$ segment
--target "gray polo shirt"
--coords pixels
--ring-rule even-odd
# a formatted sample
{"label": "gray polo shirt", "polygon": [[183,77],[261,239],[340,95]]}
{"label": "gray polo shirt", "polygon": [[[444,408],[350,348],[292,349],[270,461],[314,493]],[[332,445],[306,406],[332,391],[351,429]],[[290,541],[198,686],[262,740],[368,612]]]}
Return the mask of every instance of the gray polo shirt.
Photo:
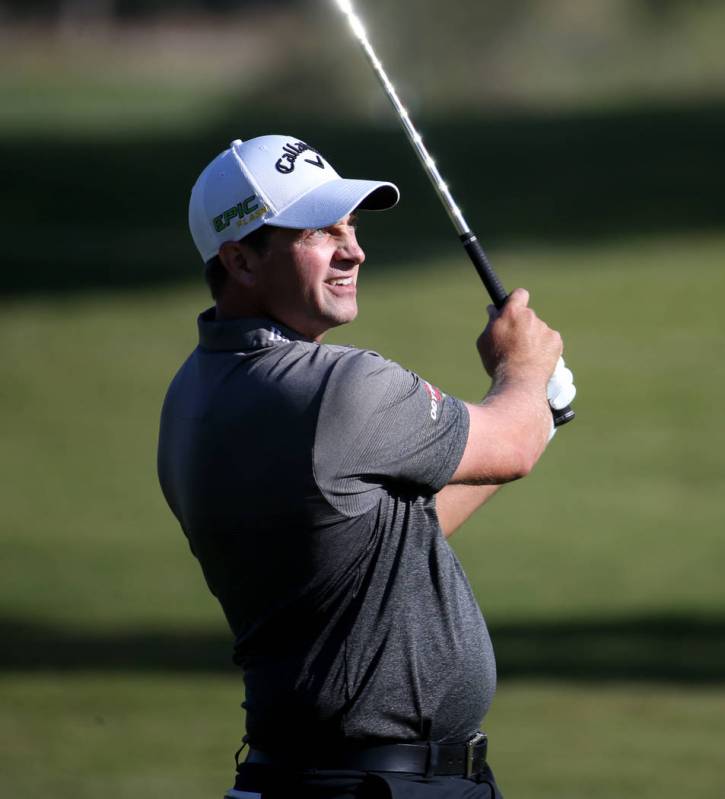
{"label": "gray polo shirt", "polygon": [[486,626],[459,562],[443,536],[436,516],[435,493],[448,483],[464,452],[469,422],[465,404],[370,350],[312,343],[280,325],[261,319],[216,322],[213,308],[199,317],[200,343],[172,381],[162,411],[158,466],[162,488],[236,637],[234,658],[245,674],[248,740],[260,748],[276,746],[291,727],[308,741],[369,738],[463,741],[477,730],[495,691],[495,662]]}

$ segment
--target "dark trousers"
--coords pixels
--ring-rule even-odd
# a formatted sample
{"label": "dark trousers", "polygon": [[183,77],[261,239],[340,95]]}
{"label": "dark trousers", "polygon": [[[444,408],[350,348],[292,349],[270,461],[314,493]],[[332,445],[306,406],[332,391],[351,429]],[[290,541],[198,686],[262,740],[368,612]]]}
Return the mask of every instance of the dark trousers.
{"label": "dark trousers", "polygon": [[242,792],[261,795],[261,799],[502,799],[490,768],[486,767],[483,773],[471,778],[445,776],[424,777],[417,775],[375,772],[316,770],[280,770],[272,766],[240,763],[234,789]]}

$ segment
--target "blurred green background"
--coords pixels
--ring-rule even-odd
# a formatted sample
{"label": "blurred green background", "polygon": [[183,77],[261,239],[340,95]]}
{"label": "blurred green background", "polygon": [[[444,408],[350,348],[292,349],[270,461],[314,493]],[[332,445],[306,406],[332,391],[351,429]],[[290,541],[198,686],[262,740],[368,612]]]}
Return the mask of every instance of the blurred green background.
{"label": "blurred green background", "polygon": [[[345,175],[397,180],[404,198],[394,213],[363,218],[360,234],[369,256],[360,288],[361,318],[329,339],[374,348],[465,399],[477,400],[487,388],[473,348],[487,300],[365,63],[329,2],[67,2],[0,3],[1,314],[0,413],[3,556],[0,563],[0,794],[5,797],[219,797],[232,780],[232,755],[243,732],[242,689],[223,620],[156,485],[155,448],[159,407],[171,376],[195,343],[195,315],[210,303],[185,223],[189,188],[204,164],[233,138],[291,132],[320,148]],[[494,768],[507,797],[721,797],[721,763],[725,732],[725,600],[723,522],[725,330],[721,308],[725,255],[725,7],[714,0],[489,0],[439,4],[426,0],[357,0],[374,41],[454,191],[508,287],[528,286],[536,309],[563,333],[579,389],[576,423],[561,430],[533,476],[501,493],[453,539],[490,625],[499,661],[500,689],[487,722]]]}

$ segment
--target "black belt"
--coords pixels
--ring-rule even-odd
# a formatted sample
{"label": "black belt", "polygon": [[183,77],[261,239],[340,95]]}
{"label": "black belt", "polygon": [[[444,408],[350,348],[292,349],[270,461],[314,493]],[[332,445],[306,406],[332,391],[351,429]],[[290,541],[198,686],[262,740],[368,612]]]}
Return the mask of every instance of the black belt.
{"label": "black belt", "polygon": [[245,763],[275,766],[279,768],[298,768],[328,770],[352,770],[406,773],[428,776],[456,776],[469,777],[478,775],[486,767],[487,737],[482,733],[478,733],[466,743],[456,744],[439,744],[431,742],[423,742],[375,745],[368,747],[337,749],[333,747],[326,751],[288,750],[273,752],[250,748]]}

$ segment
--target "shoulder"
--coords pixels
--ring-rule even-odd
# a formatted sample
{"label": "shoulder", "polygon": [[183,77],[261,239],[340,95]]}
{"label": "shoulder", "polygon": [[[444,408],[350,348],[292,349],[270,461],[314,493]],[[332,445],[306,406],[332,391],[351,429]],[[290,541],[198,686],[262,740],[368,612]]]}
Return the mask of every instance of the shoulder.
{"label": "shoulder", "polygon": [[317,344],[306,342],[292,342],[271,348],[263,353],[255,367],[268,377],[282,381],[322,386],[326,386],[330,380],[337,384],[351,386],[370,379],[388,379],[392,373],[405,370],[377,353],[349,346]]}
{"label": "shoulder", "polygon": [[389,378],[394,375],[412,374],[407,370],[397,363],[372,350],[362,349],[350,346],[332,345],[324,345],[321,349],[323,353],[323,357],[334,363],[335,369],[349,377],[357,376],[362,377],[379,377],[384,376]]}
{"label": "shoulder", "polygon": [[415,376],[403,367],[374,351],[333,345],[321,356],[327,360],[330,367],[326,387],[326,396],[345,402],[357,404],[366,404],[365,400],[381,400],[390,390],[392,386],[415,381]]}

